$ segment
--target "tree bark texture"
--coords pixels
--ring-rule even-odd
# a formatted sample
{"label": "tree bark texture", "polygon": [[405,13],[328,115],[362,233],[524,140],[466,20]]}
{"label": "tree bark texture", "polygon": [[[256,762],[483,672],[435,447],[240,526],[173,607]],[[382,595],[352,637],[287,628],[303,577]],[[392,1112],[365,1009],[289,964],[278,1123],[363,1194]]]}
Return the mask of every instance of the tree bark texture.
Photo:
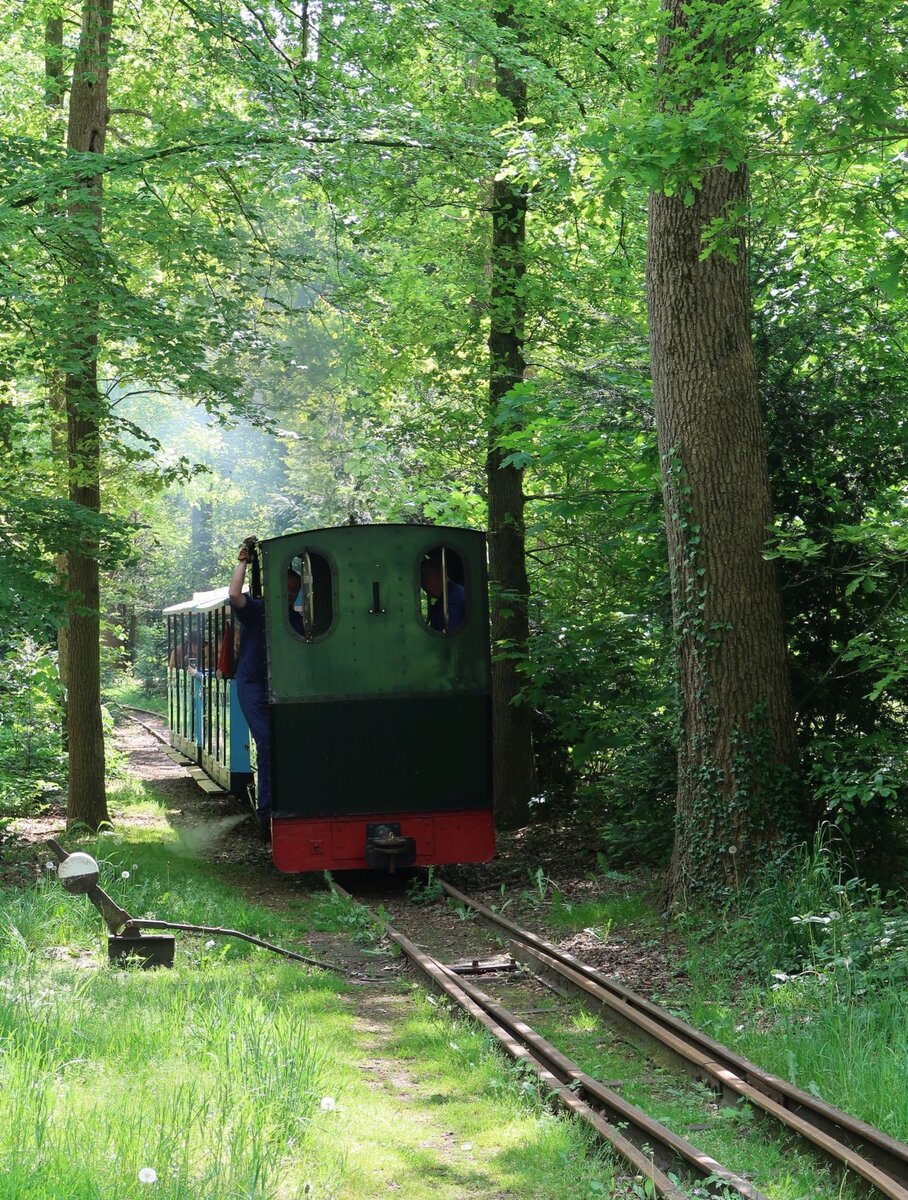
{"label": "tree bark texture", "polygon": [[748,282],[741,230],[737,263],[715,253],[700,262],[702,229],[709,221],[736,209],[747,197],[747,171],[743,166],[733,173],[717,167],[707,174],[689,207],[679,197],[651,196],[648,295],[655,412],[661,457],[680,695],[679,766],[676,839],[671,878],[672,899],[677,903],[719,877],[731,886],[756,866],[785,823],[796,750],[782,607],[774,566],[762,556],[772,512],[764,439],[749,325]]}
{"label": "tree bark texture", "polygon": [[[84,171],[71,187],[68,207],[70,270],[67,286],[66,369],[65,389],[68,438],[69,498],[93,514],[100,513],[100,467],[101,431],[106,406],[98,387],[99,313],[97,285],[102,269],[102,177],[86,158]],[[94,829],[109,819],[105,790],[105,765],[100,693],[100,590],[98,545],[88,536],[79,551],[70,554],[67,587],[68,619],[68,707],[69,767],[68,824],[81,822]],[[66,145],[71,155],[103,155],[107,123],[108,50],[113,14],[113,0],[84,0],[80,40],[73,73]]]}
{"label": "tree bark texture", "polygon": [[[793,824],[797,749],[781,600],[774,566],[762,556],[773,513],[750,324],[750,307],[743,218],[748,198],[748,171],[744,164],[732,172],[720,166],[708,171],[692,196],[653,194],[650,199],[647,283],[655,413],[661,461],[676,644],[680,712],[676,838],[669,888],[675,906],[718,885],[733,887],[760,865],[787,825]],[[705,230],[717,219],[730,219],[737,242],[735,260],[716,251],[702,258]],[[665,3],[676,21],[684,20],[681,0]]]}
{"label": "tree bark texture", "polygon": [[[525,555],[525,501],[522,470],[501,464],[505,456],[496,444],[502,429],[496,423],[504,396],[523,378],[525,305],[520,286],[524,274],[527,196],[524,188],[510,179],[494,181],[491,199],[492,224],[489,352],[490,370],[490,428],[486,470],[487,474],[491,600],[494,809],[499,827],[512,829],[526,820],[535,779],[532,740],[532,709],[518,698],[524,682],[522,668],[529,652],[528,585]],[[509,103],[517,120],[523,120],[527,113],[526,81],[500,58],[495,62],[496,90]],[[495,15],[503,34],[512,34],[514,25],[510,6]]]}
{"label": "tree bark texture", "polygon": [[[45,21],[45,105],[47,112],[46,135],[49,144],[57,148],[65,133],[64,116],[64,98],[66,86],[63,62],[63,19],[55,13]],[[46,380],[50,424],[52,459],[56,485],[61,492],[68,488],[68,442],[65,377],[59,366],[49,363]],[[68,684],[68,628],[64,623],[57,631],[58,670],[64,697],[60,702],[61,742],[64,751],[68,751],[68,725],[66,691]],[[61,552],[56,557],[56,574],[60,595],[65,591],[69,556]],[[52,201],[47,207],[51,214],[59,214],[60,205]]]}

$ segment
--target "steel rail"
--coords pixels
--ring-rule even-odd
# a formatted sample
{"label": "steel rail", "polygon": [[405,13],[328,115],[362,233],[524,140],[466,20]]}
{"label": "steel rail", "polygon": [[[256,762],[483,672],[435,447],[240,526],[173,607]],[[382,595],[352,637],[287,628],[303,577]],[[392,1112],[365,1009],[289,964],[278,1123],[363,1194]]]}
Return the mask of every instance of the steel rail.
{"label": "steel rail", "polygon": [[[586,1073],[520,1019],[443,964],[428,955],[390,925],[384,931],[433,986],[461,1006],[499,1040],[511,1058],[524,1063],[542,1083],[550,1097],[590,1124],[638,1173],[651,1182],[656,1195],[667,1200],[686,1200],[686,1196],[663,1170],[680,1161],[696,1174],[710,1195],[727,1197],[730,1191],[746,1200],[768,1200],[763,1193]],[[601,1110],[597,1111],[581,1096],[581,1092]]]}
{"label": "steel rail", "polygon": [[[726,1199],[730,1191],[746,1200],[769,1200],[746,1180],[738,1176],[590,1076],[517,1017],[444,964],[427,954],[391,925],[383,925],[383,933],[398,946],[434,989],[449,997],[492,1034],[512,1059],[521,1062],[534,1074],[551,1099],[588,1123],[637,1173],[652,1184],[654,1195],[665,1200],[688,1200],[686,1195],[661,1167],[685,1162],[713,1197]],[[354,898],[333,879],[330,888],[348,899]],[[605,1110],[604,1115],[580,1097],[580,1091]]]}
{"label": "steel rail", "polygon": [[696,1077],[709,1079],[725,1094],[743,1098],[769,1116],[780,1121],[843,1166],[855,1172],[891,1200],[908,1200],[908,1147],[866,1123],[814,1097],[777,1076],[771,1075],[645,998],[485,906],[443,881],[441,885],[448,896],[478,913],[486,924],[508,936],[512,952],[555,987],[581,995],[585,1002],[593,1005],[612,1023],[678,1061]]}

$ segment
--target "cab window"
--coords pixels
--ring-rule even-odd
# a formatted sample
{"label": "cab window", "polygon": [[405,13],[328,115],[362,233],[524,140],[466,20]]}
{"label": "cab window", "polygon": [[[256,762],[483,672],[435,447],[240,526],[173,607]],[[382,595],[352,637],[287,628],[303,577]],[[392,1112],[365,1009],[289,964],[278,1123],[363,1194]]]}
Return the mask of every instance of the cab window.
{"label": "cab window", "polygon": [[309,641],[324,635],[330,628],[334,619],[334,599],[333,572],[330,562],[323,555],[305,549],[292,558],[288,566],[288,599],[290,603],[290,623],[294,632]]}
{"label": "cab window", "polygon": [[463,558],[449,546],[442,545],[432,549],[421,558],[419,565],[419,577],[421,612],[426,628],[430,631],[444,636],[456,633],[464,624],[467,614],[467,596]]}

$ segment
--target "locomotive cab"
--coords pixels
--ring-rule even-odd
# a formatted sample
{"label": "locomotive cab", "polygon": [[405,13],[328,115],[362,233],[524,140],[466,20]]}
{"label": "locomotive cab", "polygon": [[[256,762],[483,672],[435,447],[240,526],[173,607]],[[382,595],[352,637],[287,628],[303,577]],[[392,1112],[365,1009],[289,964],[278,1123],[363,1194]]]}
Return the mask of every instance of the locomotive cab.
{"label": "locomotive cab", "polygon": [[[291,534],[261,542],[272,728],[272,841],[274,864],[285,872],[488,860],[494,851],[490,770],[490,675],[485,540],[472,530],[418,526],[355,526]],[[288,605],[287,572],[300,576],[297,598]]]}

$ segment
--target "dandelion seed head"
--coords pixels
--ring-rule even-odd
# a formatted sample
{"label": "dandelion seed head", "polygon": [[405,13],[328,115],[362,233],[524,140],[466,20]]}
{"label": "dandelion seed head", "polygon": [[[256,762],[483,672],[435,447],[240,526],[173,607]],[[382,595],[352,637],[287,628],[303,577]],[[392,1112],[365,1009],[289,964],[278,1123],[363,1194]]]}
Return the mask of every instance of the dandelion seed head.
{"label": "dandelion seed head", "polygon": [[146,1184],[153,1184],[157,1182],[158,1177],[154,1168],[150,1167],[142,1167],[138,1173],[138,1178],[141,1183]]}
{"label": "dandelion seed head", "polygon": [[125,870],[121,872],[121,878],[124,879],[129,879],[130,877],[130,872],[126,870]]}
{"label": "dandelion seed head", "polygon": [[321,1111],[334,1111],[336,1108],[336,1102],[334,1098],[329,1096],[322,1097],[320,1104]]}

